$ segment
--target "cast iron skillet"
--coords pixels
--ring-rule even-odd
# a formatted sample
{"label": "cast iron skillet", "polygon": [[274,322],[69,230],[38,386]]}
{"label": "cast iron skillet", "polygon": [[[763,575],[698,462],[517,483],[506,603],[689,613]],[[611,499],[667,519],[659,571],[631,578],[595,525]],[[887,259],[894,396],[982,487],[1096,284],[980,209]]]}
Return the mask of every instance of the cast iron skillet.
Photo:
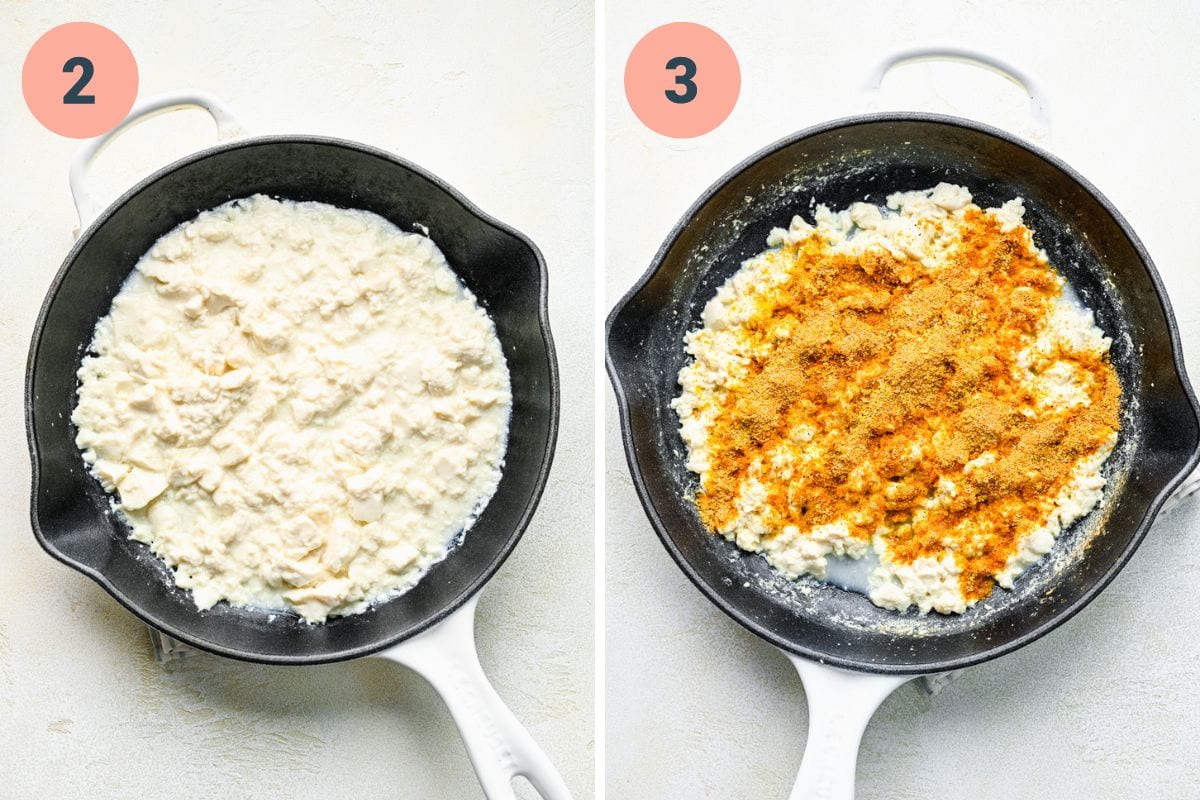
{"label": "cast iron skillet", "polygon": [[[282,664],[313,664],[357,657],[381,650],[423,631],[464,604],[495,573],[525,530],[546,482],[557,432],[559,405],[557,367],[548,323],[546,267],[536,247],[522,234],[488,216],[440,179],[393,155],[355,142],[307,136],[268,136],[220,145],[183,159],[151,175],[112,204],[80,237],[51,285],[34,330],[26,379],[26,421],[33,470],[32,523],[36,538],[49,554],[93,579],[142,620],[188,644],[235,659]],[[76,374],[98,318],[107,313],[114,296],[136,262],[160,236],[204,210],[255,193],[371,211],[410,231],[427,225],[455,272],[493,318],[512,377],[512,417],[503,473],[496,493],[460,545],[409,591],[362,614],[309,626],[297,616],[234,608],[222,603],[205,613],[197,610],[188,594],[175,588],[170,570],[142,544],[130,539],[128,528],[113,511],[104,490],[84,468],[70,420],[77,383]]]}
{"label": "cast iron skillet", "polygon": [[[926,114],[876,114],[838,120],[807,129],[767,147],[727,173],[684,214],[637,285],[618,304],[607,320],[607,364],[619,404],[625,450],[638,494],[657,533],[680,567],[710,600],[748,629],[792,654],[857,671],[911,675],[958,668],[999,656],[1036,639],[1071,617],[1103,589],[1132,555],[1162,503],[1200,458],[1200,425],[1195,398],[1185,376],[1177,330],[1163,287],[1147,253],[1120,214],[1092,185],[1056,158],[994,128],[956,118]],[[809,579],[789,582],[756,556],[705,530],[689,497],[698,482],[685,468],[686,451],[670,401],[679,391],[675,376],[685,361],[683,334],[699,326],[703,305],[745,259],[763,251],[769,229],[786,225],[797,212],[810,220],[815,202],[839,209],[859,200],[880,203],[891,191],[928,188],[942,181],[964,184],[983,208],[1021,196],[1035,239],[1096,314],[1099,326],[1113,339],[1112,356],[1124,390],[1120,443],[1107,465],[1108,497],[1103,507],[1065,532],[1050,556],[1021,575],[1013,592],[999,590],[961,616],[898,614],[875,607],[864,596]]]}
{"label": "cast iron skillet", "polygon": [[[524,532],[545,485],[556,439],[559,408],[557,368],[548,322],[546,267],[538,250],[526,237],[483,213],[437,177],[388,153],[355,142],[307,136],[262,137],[210,148],[157,171],[100,213],[87,188],[86,166],[105,142],[131,124],[154,114],[194,105],[208,111],[224,135],[240,135],[241,127],[216,99],[196,92],[142,100],[115,130],[87,142],[71,167],[71,185],[84,231],[51,286],[34,331],[27,370],[26,419],[33,470],[32,524],[39,542],[51,555],[90,577],[145,622],[191,645],[229,657],[278,664],[316,664],[372,654],[407,666],[422,675],[443,698],[455,720],[485,795],[491,800],[515,800],[512,778],[524,775],[547,800],[570,800],[570,793],[557,770],[491,686],[477,659],[474,635],[475,594],[500,566]],[[310,626],[295,615],[233,608],[223,603],[203,613],[174,585],[169,569],[132,538],[99,485],[85,470],[69,418],[75,401],[76,374],[95,326],[135,263],[157,238],[201,211],[255,193],[373,211],[404,229],[426,232],[439,244],[452,268],[493,318],[511,376],[512,414],[504,467],[498,489],[468,534],[410,590],[361,614]]]}

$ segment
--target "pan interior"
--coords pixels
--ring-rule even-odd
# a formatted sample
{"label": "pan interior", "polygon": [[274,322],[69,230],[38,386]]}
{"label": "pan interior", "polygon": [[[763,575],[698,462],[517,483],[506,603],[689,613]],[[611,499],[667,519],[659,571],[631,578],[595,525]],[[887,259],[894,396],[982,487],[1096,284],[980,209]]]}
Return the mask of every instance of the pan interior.
{"label": "pan interior", "polygon": [[[557,423],[557,377],[544,308],[544,268],[534,247],[518,234],[484,217],[436,179],[386,154],[344,142],[300,137],[271,137],[219,148],[170,166],[127,194],[77,244],[51,289],[30,351],[27,416],[35,469],[34,527],[50,553],[92,576],[146,621],[185,641],[234,657],[289,663],[325,661],[359,655],[393,643],[432,624],[464,601],[493,573],[520,537],[545,482]],[[513,399],[509,439],[499,488],[472,528],[448,557],[433,566],[414,588],[361,614],[310,626],[291,614],[233,608],[222,602],[208,612],[198,612],[188,594],[174,588],[171,571],[142,544],[132,540],[97,481],[86,472],[70,421],[80,364],[98,318],[107,313],[113,297],[138,259],[160,236],[206,209],[255,193],[372,211],[406,230],[428,231],[463,282],[492,317],[510,370]]]}
{"label": "pan interior", "polygon": [[[1112,209],[1067,169],[990,129],[955,120],[917,115],[881,115],[829,125],[776,145],[735,170],[692,209],[665,244],[646,278],[609,317],[609,364],[621,403],[627,453],[644,504],[659,534],[680,565],[712,600],[757,634],[790,651],[859,670],[918,673],[966,665],[997,655],[1045,632],[1080,608],[1119,570],[1145,532],[1164,491],[1194,462],[1200,438],[1194,402],[1177,365],[1178,341],[1152,265]],[[900,614],[875,607],[866,597],[813,579],[787,580],[763,559],[705,531],[689,496],[697,486],[696,476],[685,469],[686,451],[670,401],[680,392],[675,377],[685,361],[683,334],[699,326],[702,307],[744,260],[762,251],[771,227],[785,227],[795,213],[810,220],[818,202],[838,210],[858,200],[881,204],[889,192],[929,188],[942,181],[966,185],[983,208],[1021,196],[1034,237],[1096,316],[1098,324],[1113,341],[1112,358],[1123,387],[1122,430],[1116,450],[1104,468],[1109,481],[1104,504],[1061,536],[1052,553],[1021,576],[1012,592],[998,589],[962,616]]]}

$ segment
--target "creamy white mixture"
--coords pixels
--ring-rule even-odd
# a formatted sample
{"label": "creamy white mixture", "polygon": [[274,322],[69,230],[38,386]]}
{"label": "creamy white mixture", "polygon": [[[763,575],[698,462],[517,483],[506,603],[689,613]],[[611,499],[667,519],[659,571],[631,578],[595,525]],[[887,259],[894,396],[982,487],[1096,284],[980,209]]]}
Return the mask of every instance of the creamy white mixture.
{"label": "creamy white mixture", "polygon": [[[736,502],[738,513],[721,534],[745,550],[762,553],[771,564],[792,579],[807,574],[824,580],[830,556],[860,559],[873,554],[879,563],[870,572],[868,595],[877,606],[902,611],[914,606],[921,612],[962,613],[968,607],[958,584],[958,567],[953,556],[921,557],[906,565],[892,560],[883,535],[869,541],[851,536],[845,520],[803,530],[791,525],[776,531],[766,520],[766,488],[755,478],[762,461],[751,465]],[[680,433],[688,449],[688,469],[700,475],[702,485],[709,469],[707,437],[727,392],[745,375],[755,354],[741,328],[756,312],[758,299],[766,292],[785,283],[790,276],[784,259],[765,258],[766,253],[749,260],[721,286],[702,312],[703,327],[687,333],[685,350],[692,357],[677,376],[683,392],[671,403],[680,420]],[[852,254],[880,247],[899,259],[914,259],[934,273],[962,240],[956,222],[967,208],[976,208],[967,188],[943,183],[929,190],[894,193],[887,198],[886,209],[860,202],[838,212],[818,205],[813,224],[796,215],[787,229],[775,228],[767,239],[768,248],[776,248],[817,234],[837,252]],[[1030,348],[1019,355],[1020,379],[1030,385],[1042,405],[1064,408],[1091,401],[1074,365],[1062,359],[1048,364],[1048,354],[1058,352],[1107,352],[1111,342],[1095,324],[1092,312],[1081,305],[1067,288]],[[1116,442],[1115,436],[1099,452],[1077,464],[1047,520],[1023,539],[1020,550],[995,577],[1000,586],[1011,589],[1014,578],[1050,550],[1058,533],[1101,503],[1105,481],[1100,469]],[[1023,224],[1024,207],[1020,197],[988,210],[1006,232]],[[802,430],[770,456],[780,460],[817,458]],[[930,504],[947,502],[956,492],[953,482],[944,478]],[[986,452],[975,461],[986,464]]]}
{"label": "creamy white mixture", "polygon": [[311,622],[364,610],[368,604],[413,585],[463,531],[497,488],[504,455],[511,398],[508,371],[493,324],[428,237],[404,232],[377,215],[320,204],[280,201],[259,195],[209,210],[165,235],[143,256],[100,322],[79,373],[78,403],[72,417],[83,457],[129,523],[133,535],[165,561],[202,610],[224,599],[233,605],[294,610]]}

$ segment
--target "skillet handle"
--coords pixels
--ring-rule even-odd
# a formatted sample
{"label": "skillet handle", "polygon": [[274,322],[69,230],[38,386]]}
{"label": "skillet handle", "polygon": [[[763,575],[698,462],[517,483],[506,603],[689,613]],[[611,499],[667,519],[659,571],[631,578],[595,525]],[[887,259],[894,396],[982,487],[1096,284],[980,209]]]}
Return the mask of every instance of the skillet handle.
{"label": "skillet handle", "polygon": [[1046,97],[1041,88],[1041,83],[1024,70],[1020,69],[1001,59],[983,52],[961,47],[938,45],[927,45],[897,51],[884,58],[873,70],[864,88],[870,105],[876,105],[884,77],[897,66],[925,61],[949,61],[968,64],[991,71],[1007,79],[1022,89],[1029,98],[1032,125],[1025,135],[1036,141],[1046,142],[1049,138],[1050,118]]}
{"label": "skillet handle", "polygon": [[103,207],[94,197],[88,187],[86,172],[91,160],[116,136],[131,126],[154,116],[183,108],[196,107],[208,112],[217,125],[219,139],[224,140],[245,134],[242,125],[219,101],[208,95],[196,92],[180,92],[167,94],[145,99],[135,104],[127,117],[112,130],[86,141],[74,158],[70,167],[70,187],[79,218],[81,231],[98,216]]}
{"label": "skillet handle", "polygon": [[882,702],[896,689],[916,676],[879,675],[847,671],[788,654],[801,677],[807,699],[809,719],[807,741],[798,776],[789,800],[853,800],[855,792],[855,772],[859,746],[869,720]]}
{"label": "skillet handle", "polygon": [[549,759],[496,693],[481,668],[475,647],[474,624],[477,595],[435,626],[376,655],[409,667],[424,677],[442,697],[457,725],[487,800],[516,800],[511,780],[518,775],[527,778],[545,800],[571,800],[570,792]]}

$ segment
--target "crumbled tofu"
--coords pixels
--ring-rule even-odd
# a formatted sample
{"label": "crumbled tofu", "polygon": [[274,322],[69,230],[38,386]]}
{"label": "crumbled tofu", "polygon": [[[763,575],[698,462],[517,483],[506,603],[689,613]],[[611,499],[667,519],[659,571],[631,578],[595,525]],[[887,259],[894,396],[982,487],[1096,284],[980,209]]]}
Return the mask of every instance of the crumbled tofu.
{"label": "crumbled tofu", "polygon": [[146,543],[176,571],[176,581],[202,609],[224,600],[234,605],[293,610],[312,622],[355,612],[416,583],[496,491],[506,445],[511,394],[508,372],[494,325],[427,236],[405,233],[374,214],[254,196],[208,211],[164,236],[143,256],[97,327],[82,368],[74,420],[84,460],[107,491],[113,491],[134,538]]}

